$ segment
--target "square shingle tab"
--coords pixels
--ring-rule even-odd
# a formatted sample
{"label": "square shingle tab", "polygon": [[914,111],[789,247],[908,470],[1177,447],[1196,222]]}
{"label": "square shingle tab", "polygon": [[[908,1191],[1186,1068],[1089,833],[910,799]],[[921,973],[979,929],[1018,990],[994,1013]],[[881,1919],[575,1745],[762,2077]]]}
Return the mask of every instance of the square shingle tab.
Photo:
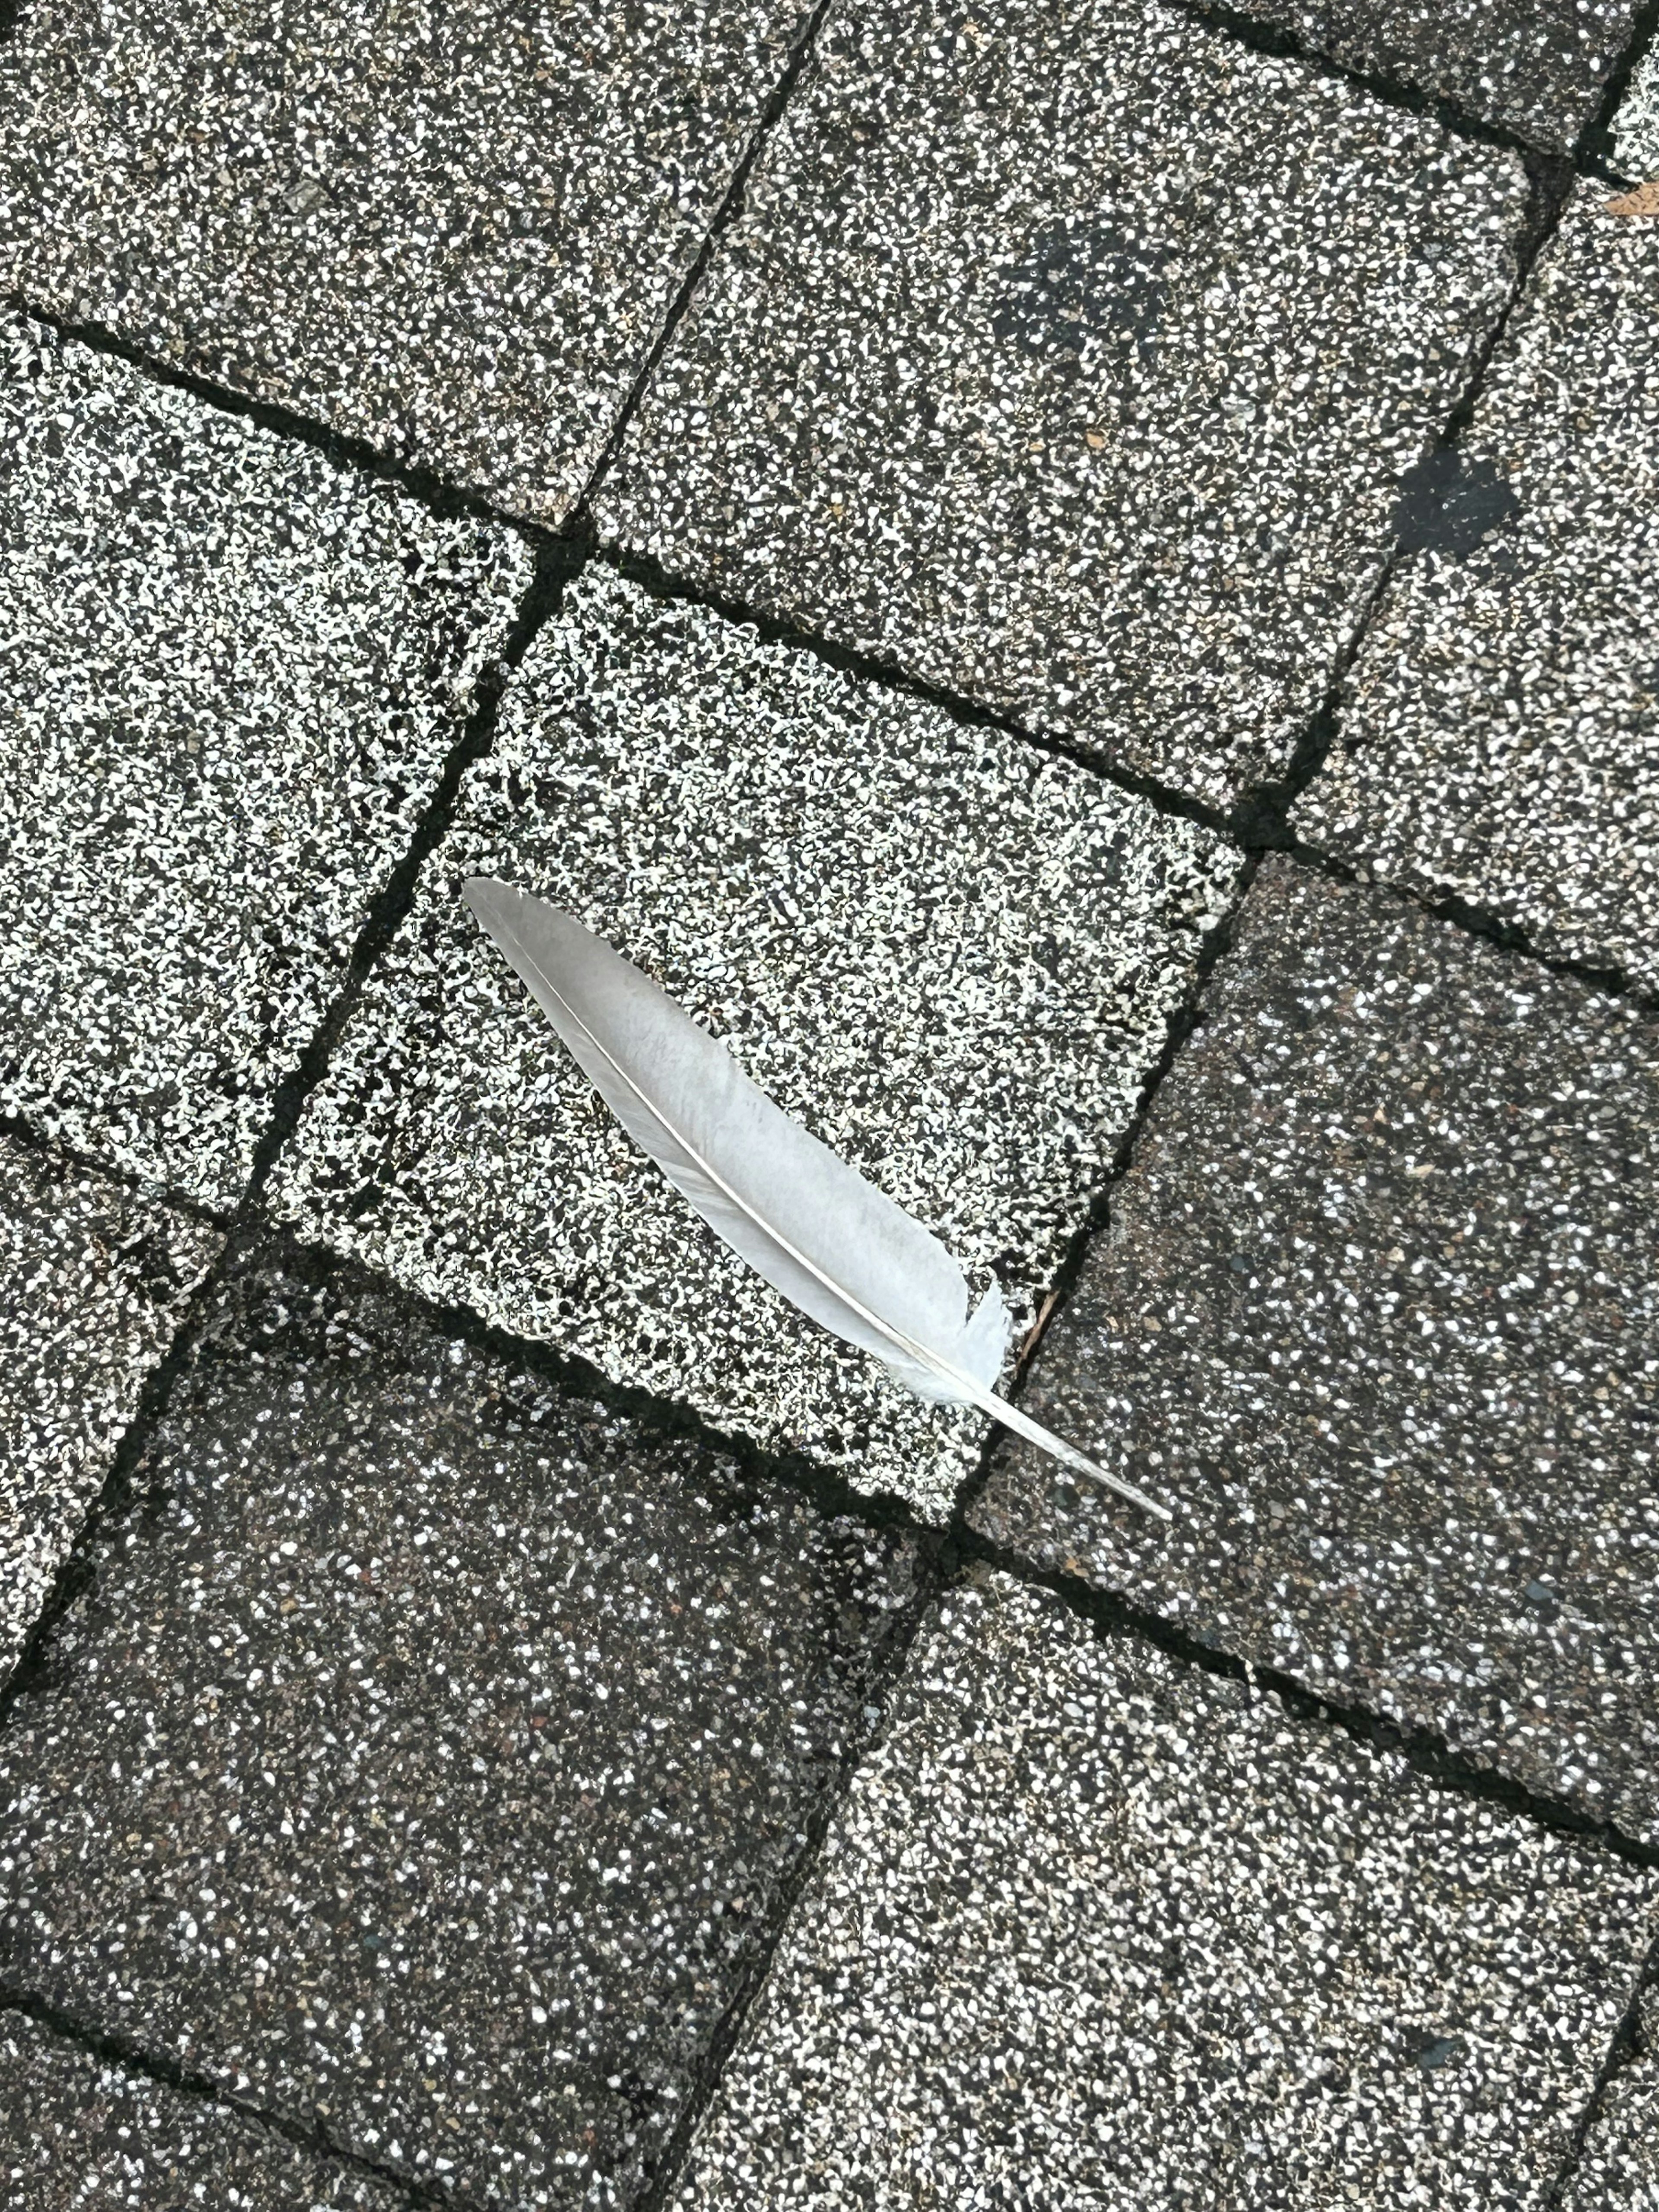
{"label": "square shingle tab", "polygon": [[435,1299],[462,1304],[520,1334],[547,1339],[621,1382],[687,1402],[719,1426],[842,1467],[860,1485],[897,1490],[941,1517],[984,1432],[980,1415],[922,1407],[867,1358],[806,1322],[725,1249],[620,1131],[459,901],[467,875],[494,874],[565,905],[654,975],[781,1104],[937,1231],[981,1291],[997,1270],[1021,1327],[1031,1318],[1111,1160],[1240,863],[1208,830],[1164,817],[1073,763],[840,671],[689,604],[661,601],[597,565],[585,573],[509,687],[493,757],[470,770],[456,828],[434,854],[416,908],[374,979],[271,1185],[271,1204],[308,1237],[348,1249]]}
{"label": "square shingle tab", "polygon": [[433,1329],[386,1295],[253,1260],[228,1283],[136,1478],[132,1509],[88,1548],[88,1582],[0,1740],[0,1975],[4,1986],[379,2166],[473,2203],[590,2207],[635,2202],[665,2153],[721,2018],[761,1954],[821,1796],[863,1737],[889,1640],[913,1596],[915,1539],[837,1519],[684,1441],[663,1441]]}
{"label": "square shingle tab", "polygon": [[214,2212],[408,2212],[405,2192],[340,2161],[307,2149],[227,2106],[135,2072],[56,2037],[15,2012],[0,2029],[0,2212],[177,2212],[198,2204]]}
{"label": "square shingle tab", "polygon": [[607,535],[737,603],[790,620],[1102,752],[1218,806],[1285,769],[1383,567],[1398,477],[1417,460],[1456,401],[1511,284],[1529,191],[1521,161],[1157,6],[1118,10],[1031,0],[977,13],[883,3],[834,15],[655,377],[598,507]]}
{"label": "square shingle tab", "polygon": [[7,544],[6,587],[0,606],[0,717],[9,772],[0,791],[0,1105],[92,1155],[225,1209],[240,1196],[276,1092],[343,983],[354,941],[412,837],[465,725],[478,672],[501,649],[532,568],[519,539],[475,523],[441,522],[403,495],[25,321],[0,321],[0,525]]}
{"label": "square shingle tab", "polygon": [[782,72],[800,15],[781,0],[512,5],[471,0],[439,9],[326,1],[300,14],[266,0],[233,11],[171,0],[71,0],[21,12],[0,48],[0,289],[73,321],[107,327],[153,358],[302,414],[532,517],[563,516],[586,483]]}
{"label": "square shingle tab", "polygon": [[1390,584],[1349,681],[1336,749],[1291,816],[1297,835],[1431,898],[1461,901],[1519,930],[1542,951],[1659,986],[1659,661],[1648,578],[1659,555],[1659,221],[1607,213],[1608,187],[1584,185],[1522,304],[1450,473],[1422,512],[1419,544]]}
{"label": "square shingle tab", "polygon": [[1347,889],[1273,862],[1250,893],[1236,949],[1212,977],[1201,1027],[1163,1090],[1072,1304],[1041,1347],[1027,1401],[1036,1415],[1182,1504],[1176,1530],[1155,1537],[1019,1454],[1000,1465],[973,1517],[1000,1541],[1130,1596],[1206,1639],[1303,1678],[1322,1694],[1443,1735],[1460,1755],[1659,1844],[1659,1216],[1654,1188],[1659,1129],[1659,1025],[1640,1010],[1436,921],[1383,891]]}
{"label": "square shingle tab", "polygon": [[192,1291],[219,1253],[220,1235],[187,1216],[71,1164],[0,1137],[0,1680],[17,1659],[138,1403],[146,1379],[167,1349]]}
{"label": "square shingle tab", "polygon": [[953,1595],[915,1662],[890,1735],[857,1777],[700,2135],[679,2202],[701,2212],[1014,2206],[1039,2212],[1202,2206],[1208,2212],[1357,2212],[1421,2205],[1443,2212],[1544,2212],[1651,1936],[1659,1878],[1507,1813],[1428,1786],[1400,1760],[1285,1713],[1271,1696],[1184,1668],[1141,1643],[1098,1638],[1050,1598],[1000,1580]]}
{"label": "square shingle tab", "polygon": [[1242,0],[1247,12],[1291,34],[1308,50],[1458,106],[1467,115],[1510,131],[1540,148],[1567,153],[1601,111],[1610,80],[1632,38],[1643,12],[1639,0],[1491,0],[1479,9],[1456,14],[1431,0]]}

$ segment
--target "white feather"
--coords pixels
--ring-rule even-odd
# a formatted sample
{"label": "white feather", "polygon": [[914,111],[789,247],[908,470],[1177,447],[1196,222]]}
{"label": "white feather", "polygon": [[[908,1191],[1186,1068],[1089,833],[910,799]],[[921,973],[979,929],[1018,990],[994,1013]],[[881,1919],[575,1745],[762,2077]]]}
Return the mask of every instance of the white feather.
{"label": "white feather", "polygon": [[469,906],[540,1005],[568,1050],[623,1126],[692,1206],[761,1276],[830,1332],[875,1355],[918,1397],[973,1404],[1068,1466],[1167,1520],[1168,1510],[1103,1469],[994,1394],[1010,1334],[1008,1319],[994,1281],[970,1318],[963,1273],[935,1237],[841,1158],[790,1119],[743,1072],[728,1053],[641,971],[570,915],[507,884],[477,878],[464,887]]}

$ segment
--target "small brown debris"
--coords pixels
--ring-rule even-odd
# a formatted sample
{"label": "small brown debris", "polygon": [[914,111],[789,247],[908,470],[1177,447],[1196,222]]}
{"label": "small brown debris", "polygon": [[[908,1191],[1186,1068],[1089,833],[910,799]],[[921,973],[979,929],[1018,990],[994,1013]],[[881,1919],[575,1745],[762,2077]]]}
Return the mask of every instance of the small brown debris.
{"label": "small brown debris", "polygon": [[1630,191],[1608,200],[1605,204],[1605,212],[1616,216],[1627,217],[1644,217],[1659,216],[1659,179],[1641,184]]}
{"label": "small brown debris", "polygon": [[1033,1324],[1021,1345],[1018,1360],[1022,1366],[1029,1359],[1036,1348],[1059,1301],[1060,1294],[1058,1289],[1053,1289],[1047,1294]]}

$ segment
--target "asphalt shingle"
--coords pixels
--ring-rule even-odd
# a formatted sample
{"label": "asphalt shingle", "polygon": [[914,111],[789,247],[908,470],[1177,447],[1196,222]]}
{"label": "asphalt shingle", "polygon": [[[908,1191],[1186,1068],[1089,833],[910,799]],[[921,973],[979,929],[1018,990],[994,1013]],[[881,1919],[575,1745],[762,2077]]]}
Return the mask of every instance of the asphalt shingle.
{"label": "asphalt shingle", "polygon": [[1635,75],[1613,123],[1614,159],[1626,173],[1638,179],[1659,179],[1659,46],[1651,48]]}
{"label": "asphalt shingle", "polygon": [[1157,6],[1123,10],[1025,0],[977,13],[888,1],[835,15],[659,368],[597,507],[607,535],[733,601],[817,630],[1221,805],[1285,768],[1388,553],[1395,484],[1446,418],[1511,284],[1529,191],[1520,161]]}
{"label": "asphalt shingle", "polygon": [[1583,185],[1518,313],[1468,433],[1435,487],[1425,483],[1413,550],[1389,586],[1349,680],[1336,748],[1291,817],[1298,836],[1430,897],[1459,900],[1517,928],[1546,953],[1626,972],[1650,988],[1659,985],[1659,665],[1644,580],[1659,556],[1659,221],[1608,215],[1607,186]]}
{"label": "asphalt shingle", "polygon": [[0,1104],[77,1148],[218,1208],[240,1197],[273,1097],[342,982],[355,937],[410,840],[470,709],[476,676],[503,645],[532,567],[519,539],[475,523],[441,522],[392,489],[26,321],[0,319],[0,530],[7,546],[6,589],[0,605],[0,716],[9,771],[0,789]]}
{"label": "asphalt shingle", "polygon": [[228,12],[167,0],[75,0],[21,13],[0,48],[0,289],[78,323],[106,326],[155,359],[304,414],[402,461],[484,492],[509,511],[551,520],[568,512],[598,458],[777,82],[801,17],[793,0],[592,0],[573,6],[461,0],[443,8],[329,0],[300,15],[270,0]]}
{"label": "asphalt shingle", "polygon": [[914,1401],[866,1356],[834,1342],[727,1253],[613,1121],[459,899],[465,876],[491,873],[553,898],[609,938],[731,1047],[764,1089],[936,1230],[981,1290],[996,1268],[1020,1328],[1030,1322],[1121,1139],[1240,862],[1208,831],[1164,817],[1079,767],[837,670],[693,605],[660,600],[596,565],[537,640],[507,697],[493,757],[470,770],[455,829],[433,857],[416,910],[377,973],[271,1186],[271,1204],[307,1237],[349,1249],[422,1291],[587,1359],[615,1380],[687,1403],[719,1427],[839,1467],[860,1486],[896,1489],[940,1518],[977,1454],[981,1417]]}
{"label": "asphalt shingle", "polygon": [[1611,2078],[1562,2203],[1561,2212],[1656,2212],[1659,2206],[1659,1999],[1651,1990],[1644,2001],[1635,2050]]}
{"label": "asphalt shingle", "polygon": [[181,2092],[97,2057],[50,2034],[26,2017],[12,2014],[0,2031],[0,2207],[6,2212],[179,2212],[198,2204],[211,2212],[404,2212],[404,2194],[329,2158],[306,2150],[225,2105]]}
{"label": "asphalt shingle", "polygon": [[1099,1639],[1048,1596],[996,1579],[954,1595],[915,1660],[890,1735],[858,1774],[700,2135],[681,2201],[709,2212],[736,2207],[1121,2212],[1200,2204],[1208,2212],[1329,2212],[1432,2204],[1437,2212],[1542,2212],[1638,1975],[1659,1879],[1496,1808],[1431,1788],[1401,1760],[1287,1715],[1272,1696],[1188,1668],[1135,1640]]}
{"label": "asphalt shingle", "polygon": [[865,1733],[886,1641],[913,1591],[914,1539],[836,1519],[686,1443],[656,1439],[429,1327],[385,1293],[252,1260],[229,1280],[135,1479],[131,1510],[87,1547],[90,1576],[0,1738],[0,1976],[7,1985],[391,2170],[482,2203],[600,2208],[634,2202],[662,2156],[713,2030],[763,1941],[823,1790]]}
{"label": "asphalt shingle", "polygon": [[135,1410],[149,1374],[166,1352],[191,1291],[218,1254],[220,1236],[184,1214],[70,1164],[0,1136],[0,1679],[13,1667]]}
{"label": "asphalt shingle", "polygon": [[1659,1613],[1654,1601],[1659,1550],[1659,1234],[1653,1184],[1659,1125],[1659,1026],[1640,1010],[1437,921],[1384,891],[1343,887],[1274,861],[1246,901],[1235,950],[1215,970],[1199,1032],[1164,1085],[1073,1299],[1038,1352],[1027,1403],[1087,1449],[1182,1503],[1176,1528],[1152,1534],[1021,1453],[1002,1461],[973,1515],[999,1541],[1130,1596],[1198,1636],[1302,1677],[1322,1693],[1441,1734],[1463,1755],[1659,1842]]}
{"label": "asphalt shingle", "polygon": [[1613,72],[1626,50],[1643,10],[1639,0],[1500,0],[1462,15],[1427,0],[1241,0],[1244,9],[1346,66],[1413,88],[1552,151],[1568,152],[1601,110]]}

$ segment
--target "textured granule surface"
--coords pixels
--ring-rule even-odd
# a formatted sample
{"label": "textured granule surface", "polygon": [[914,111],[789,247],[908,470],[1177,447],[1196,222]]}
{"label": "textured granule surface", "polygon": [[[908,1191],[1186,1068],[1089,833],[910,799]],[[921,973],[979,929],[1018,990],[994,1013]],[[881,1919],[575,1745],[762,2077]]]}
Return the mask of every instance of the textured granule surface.
{"label": "textured granule surface", "polygon": [[1020,1331],[1029,1324],[1121,1140],[1240,863],[1209,831],[1160,816],[1083,769],[865,682],[595,568],[535,644],[506,701],[494,754],[470,771],[456,827],[436,854],[418,906],[368,990],[273,1186],[272,1204],[302,1231],[522,1334],[550,1340],[620,1382],[688,1402],[714,1425],[841,1468],[862,1487],[897,1490],[941,1518],[984,1431],[978,1414],[925,1407],[797,1312],[716,1241],[614,1121],[459,901],[465,876],[496,875],[567,907],[655,977],[785,1108],[935,1230],[981,1292],[996,1270]]}
{"label": "textured granule surface", "polygon": [[1435,1790],[1403,1764],[1285,1713],[1272,1696],[1185,1668],[1142,1643],[1097,1637],[1049,1597],[1001,1579],[953,1595],[916,1656],[888,1736],[859,1772],[695,2148],[682,2203],[699,2207],[1052,2208],[1054,2212],[1201,2205],[1209,2212],[1361,2212],[1420,2203],[1443,2212],[1542,2212],[1651,1937],[1659,1880],[1498,1809]]}
{"label": "textured granule surface", "polygon": [[[1655,890],[1659,0],[0,0],[0,2212],[1659,2212],[1659,890]],[[639,964],[785,1111],[916,1217],[1012,1323],[1002,1389],[1174,1514],[1158,1524],[967,1409],[923,1403],[749,1273],[625,1133],[465,906],[475,872],[556,902]]]}
{"label": "textured granule surface", "polygon": [[443,522],[394,490],[29,323],[0,319],[0,530],[6,542],[5,590],[0,596],[0,685],[7,696],[6,768],[0,794],[0,1105],[79,1149],[226,1210],[240,1196],[276,1093],[343,983],[354,941],[410,842],[471,710],[477,678],[503,647],[532,567],[520,540],[477,523]]}
{"label": "textured granule surface", "polygon": [[1606,185],[1583,184],[1516,315],[1437,503],[1421,517],[1421,543],[1389,585],[1347,684],[1334,755],[1291,816],[1297,835],[1431,899],[1455,900],[1496,917],[1547,955],[1624,971],[1649,989],[1659,985],[1659,663],[1648,579],[1659,556],[1659,221],[1609,215]]}
{"label": "textured granule surface", "polygon": [[1638,0],[1493,0],[1468,14],[1455,14],[1433,0],[1241,0],[1249,13],[1288,32],[1310,51],[1324,54],[1352,69],[1451,103],[1466,112],[1553,151],[1571,153],[1582,131],[1598,116],[1615,65],[1626,48],[1642,12]]}
{"label": "textured granule surface", "polygon": [[306,2115],[337,2148],[482,2203],[602,2207],[635,2201],[666,2148],[714,2027],[749,1971],[820,1798],[867,1730],[886,1644],[912,1595],[915,1539],[834,1518],[685,1443],[660,1440],[436,1331],[383,1293],[250,1260],[210,1313],[120,1514],[88,1549],[86,1582],[0,1736],[0,1983],[266,2110]]}
{"label": "textured granule surface", "polygon": [[698,6],[627,0],[608,6],[328,0],[302,15],[265,0],[230,11],[162,0],[78,0],[23,10],[0,48],[0,291],[11,290],[72,321],[109,328],[155,359],[319,420],[404,463],[486,493],[507,511],[554,520],[569,510],[595,464],[779,77],[801,20],[793,6],[726,0]]}
{"label": "textured granule surface", "polygon": [[1659,179],[1659,46],[1650,49],[1636,74],[1616,116],[1613,131],[1614,156],[1620,168],[1635,179]]}
{"label": "textured granule surface", "polygon": [[176,2212],[199,2205],[217,2212],[408,2212],[405,2193],[327,2156],[306,2149],[223,2104],[179,2090],[98,2057],[14,2013],[0,2032],[0,2212]]}
{"label": "textured granule surface", "polygon": [[1659,1992],[1651,1989],[1644,1995],[1632,2048],[1621,2057],[1607,2085],[1562,2202],[1562,2212],[1652,2212],[1659,2203]]}
{"label": "textured granule surface", "polygon": [[981,20],[893,3],[832,19],[661,365],[597,506],[608,535],[738,602],[819,630],[1219,805],[1285,769],[1387,557],[1395,485],[1449,416],[1511,285],[1529,191],[1521,161],[1163,9],[1014,4]]}
{"label": "textured granule surface", "polygon": [[1035,1413],[1178,1508],[1174,1531],[1154,1530],[1020,1452],[1002,1461],[973,1514],[977,1528],[1029,1557],[1132,1595],[1208,1640],[1295,1674],[1325,1694],[1443,1735],[1462,1754],[1659,1842],[1659,1731],[1650,1692],[1659,1643],[1653,1595],[1658,1537],[1659,1301],[1654,1178],[1659,1127],[1659,1029],[1650,1014],[1441,924],[1384,891],[1348,889],[1276,861],[1258,878],[1195,1037],[1160,1097],[1070,1306],[1042,1342],[1026,1401]]}
{"label": "textured granule surface", "polygon": [[191,1291],[218,1254],[220,1237],[195,1220],[82,1168],[0,1137],[0,1678],[15,1662],[137,1405],[147,1377],[167,1350]]}

